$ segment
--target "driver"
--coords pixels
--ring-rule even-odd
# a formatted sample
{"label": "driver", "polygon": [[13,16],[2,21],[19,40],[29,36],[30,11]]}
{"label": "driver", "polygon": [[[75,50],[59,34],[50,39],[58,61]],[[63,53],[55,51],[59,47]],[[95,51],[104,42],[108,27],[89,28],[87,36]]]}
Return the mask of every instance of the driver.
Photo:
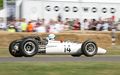
{"label": "driver", "polygon": [[49,40],[55,40],[55,35],[53,34],[49,34],[47,38]]}

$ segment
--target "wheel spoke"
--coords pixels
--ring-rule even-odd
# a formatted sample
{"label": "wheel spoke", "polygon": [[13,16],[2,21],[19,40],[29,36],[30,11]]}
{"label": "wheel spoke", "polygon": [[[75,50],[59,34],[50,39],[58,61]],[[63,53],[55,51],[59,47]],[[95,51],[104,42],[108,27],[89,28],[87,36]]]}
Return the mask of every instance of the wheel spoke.
{"label": "wheel spoke", "polygon": [[26,44],[25,42],[24,49],[27,54],[30,54],[34,52],[35,51],[35,47],[34,43],[30,42],[27,42]]}
{"label": "wheel spoke", "polygon": [[95,43],[90,43],[86,44],[86,45],[85,49],[87,53],[91,55],[95,53],[96,48],[94,44]]}

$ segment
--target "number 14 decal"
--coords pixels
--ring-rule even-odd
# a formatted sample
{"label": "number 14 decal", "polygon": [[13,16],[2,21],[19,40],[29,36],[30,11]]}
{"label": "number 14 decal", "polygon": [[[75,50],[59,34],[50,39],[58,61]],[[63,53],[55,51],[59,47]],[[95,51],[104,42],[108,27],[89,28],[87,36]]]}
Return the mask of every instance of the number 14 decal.
{"label": "number 14 decal", "polygon": [[71,52],[71,50],[70,45],[64,45],[64,52],[66,53],[67,52]]}

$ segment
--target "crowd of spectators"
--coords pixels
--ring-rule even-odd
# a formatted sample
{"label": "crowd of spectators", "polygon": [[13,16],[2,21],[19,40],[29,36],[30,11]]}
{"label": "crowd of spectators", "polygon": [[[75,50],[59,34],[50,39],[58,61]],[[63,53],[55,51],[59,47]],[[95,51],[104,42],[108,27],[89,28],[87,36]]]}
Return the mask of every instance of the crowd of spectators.
{"label": "crowd of spectators", "polygon": [[41,32],[45,33],[43,32],[57,33],[69,30],[82,30],[80,31],[87,30],[102,31],[111,31],[113,29],[117,29],[115,24],[113,23],[115,22],[110,19],[103,20],[99,19],[100,20],[90,19],[85,19],[82,21],[78,19],[72,19],[72,20],[68,18],[67,17],[64,21],[60,20],[56,20],[56,21],[51,19],[50,21],[46,23],[45,19],[32,20],[28,22],[27,23],[25,19],[18,20],[8,21],[7,24],[3,22],[0,22],[0,29],[10,32]]}

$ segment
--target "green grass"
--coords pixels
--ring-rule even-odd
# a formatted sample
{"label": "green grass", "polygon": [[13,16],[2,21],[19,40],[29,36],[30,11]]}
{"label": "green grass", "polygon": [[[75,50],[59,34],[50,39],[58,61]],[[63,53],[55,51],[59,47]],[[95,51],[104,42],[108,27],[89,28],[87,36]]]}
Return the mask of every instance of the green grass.
{"label": "green grass", "polygon": [[53,63],[49,63],[33,62],[25,62],[21,63],[0,63],[0,75],[120,75],[120,65],[118,61],[118,63],[108,62],[65,62]]}
{"label": "green grass", "polygon": [[1,48],[0,51],[0,57],[6,57],[11,56],[8,49],[6,48]]}
{"label": "green grass", "polygon": [[113,46],[107,49],[107,55],[120,55],[120,45],[117,45]]}

